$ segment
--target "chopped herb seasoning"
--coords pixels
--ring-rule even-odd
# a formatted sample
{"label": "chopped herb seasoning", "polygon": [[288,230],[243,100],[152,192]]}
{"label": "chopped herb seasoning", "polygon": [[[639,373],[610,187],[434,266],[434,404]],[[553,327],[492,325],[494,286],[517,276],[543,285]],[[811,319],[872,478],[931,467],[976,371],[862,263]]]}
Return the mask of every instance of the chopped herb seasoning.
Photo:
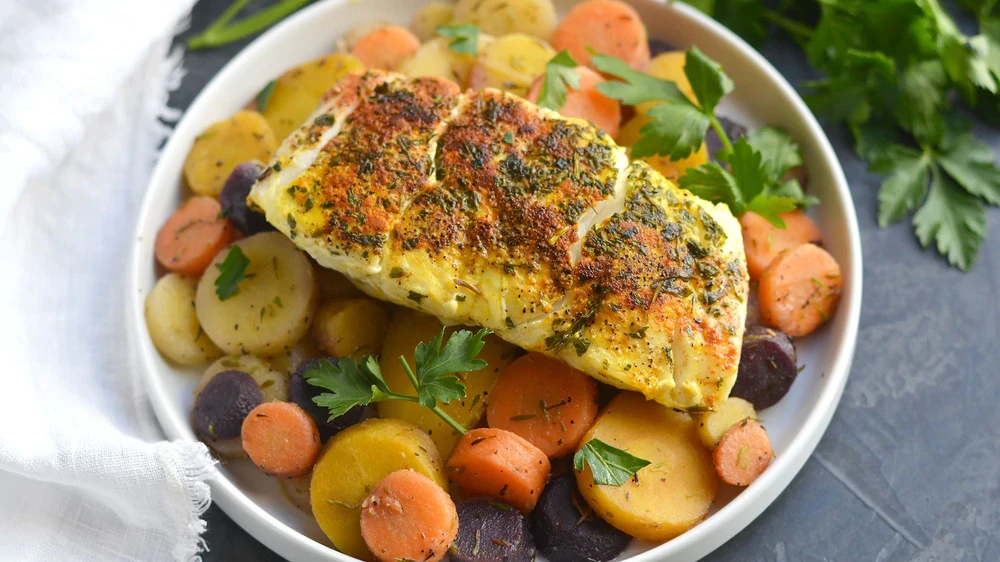
{"label": "chopped herb seasoning", "polygon": [[509,316],[505,318],[505,325],[509,328],[513,328],[516,326],[515,325],[511,318]]}
{"label": "chopped herb seasoning", "polygon": [[424,299],[428,296],[411,290],[410,289],[407,299],[416,302],[417,304],[421,304],[423,299]]}
{"label": "chopped herb seasoning", "polygon": [[389,277],[392,279],[397,279],[403,276],[405,272],[402,268],[398,267],[393,267],[390,271]]}
{"label": "chopped herb seasoning", "polygon": [[503,137],[503,141],[507,144],[513,144],[513,133],[509,131],[505,133]]}

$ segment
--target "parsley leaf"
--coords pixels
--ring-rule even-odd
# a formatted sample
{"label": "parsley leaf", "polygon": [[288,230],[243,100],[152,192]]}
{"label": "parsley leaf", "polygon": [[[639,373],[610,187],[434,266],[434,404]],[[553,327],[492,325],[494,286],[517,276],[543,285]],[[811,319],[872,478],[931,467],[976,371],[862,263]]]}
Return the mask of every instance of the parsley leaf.
{"label": "parsley leaf", "polygon": [[878,224],[883,227],[899,220],[917,207],[926,195],[929,173],[930,159],[928,155],[900,145],[893,145],[885,156],[871,165],[870,171],[890,174],[884,181],[879,191]]}
{"label": "parsley leaf", "polygon": [[580,78],[575,69],[577,63],[566,49],[557,54],[546,63],[545,72],[538,103],[540,107],[558,111],[565,104],[569,89],[578,89]]}
{"label": "parsley leaf", "polygon": [[435,33],[442,37],[452,39],[449,43],[449,49],[458,54],[477,55],[479,42],[479,28],[471,24],[453,24],[451,25],[440,25],[435,29]]}
{"label": "parsley leaf", "polygon": [[938,155],[938,162],[946,173],[950,176],[970,194],[981,198],[993,205],[1000,205],[1000,173],[995,164],[995,158],[993,150],[986,145],[975,141],[970,134],[963,134],[948,142],[942,151]]}
{"label": "parsley leaf", "polygon": [[398,394],[389,388],[382,375],[378,359],[368,356],[358,362],[348,356],[335,361],[324,359],[306,371],[305,377],[308,384],[329,390],[312,399],[316,404],[329,409],[331,420],[354,407],[390,400],[417,402],[431,410],[461,435],[467,430],[437,405],[466,397],[466,388],[454,373],[479,370],[487,366],[486,361],[476,358],[484,346],[483,340],[491,331],[483,329],[474,334],[465,330],[456,331],[444,343],[444,331],[427,343],[421,342],[416,346],[414,354],[416,375],[402,355],[399,359],[417,395]]}
{"label": "parsley leaf", "polygon": [[477,358],[484,345],[483,340],[489,331],[481,330],[475,334],[469,331],[462,330],[454,333],[443,346],[444,330],[442,332],[428,343],[421,342],[416,347],[414,357],[417,368],[416,375],[418,383],[418,398],[421,404],[428,407],[433,406],[436,400],[446,403],[454,399],[460,399],[466,395],[466,388],[453,373],[459,373],[479,370],[487,365],[486,361]]}
{"label": "parsley leaf", "polygon": [[696,47],[692,47],[686,54],[684,71],[691,85],[692,90],[702,109],[706,113],[713,113],[721,98],[733,91],[734,85],[732,81],[717,62],[709,58]]}
{"label": "parsley leaf", "polygon": [[250,262],[237,244],[234,244],[229,251],[221,264],[217,266],[220,270],[220,274],[215,280],[214,284],[216,293],[220,301],[225,301],[239,293],[238,284],[244,280],[246,269]]}
{"label": "parsley leaf", "polygon": [[917,237],[925,248],[935,241],[938,252],[946,257],[950,263],[964,271],[968,270],[976,256],[986,233],[986,222],[985,207],[981,201],[960,189],[950,178],[939,173],[933,173],[928,197],[925,203],[915,215],[913,221]]}
{"label": "parsley leaf", "polygon": [[316,404],[329,409],[329,421],[344,414],[355,406],[364,406],[375,400],[376,393],[388,395],[389,389],[382,377],[379,365],[374,357],[368,357],[362,361],[360,366],[353,358],[345,357],[338,360],[320,359],[316,365],[306,370],[305,375],[306,381],[311,385],[330,390],[330,393],[324,393],[314,398]]}
{"label": "parsley leaf", "polygon": [[590,62],[601,72],[619,78],[623,81],[605,81],[598,84],[597,88],[602,94],[620,101],[626,105],[633,105],[653,101],[666,101],[679,104],[686,103],[693,106],[688,98],[683,94],[675,83],[657,78],[646,73],[634,70],[621,59],[609,55],[593,54]]}
{"label": "parsley leaf", "polygon": [[642,158],[659,154],[669,156],[673,161],[685,158],[701,147],[704,138],[712,121],[698,108],[689,102],[676,104],[668,103],[657,104],[646,113],[651,120],[640,129],[640,137],[631,147],[631,158]]}
{"label": "parsley leaf", "polygon": [[639,458],[597,439],[591,439],[578,450],[573,459],[574,469],[579,472],[584,470],[585,463],[590,467],[594,482],[599,485],[607,485],[620,486],[630,479],[641,469],[651,463],[647,460]]}
{"label": "parsley leaf", "polygon": [[747,140],[751,146],[761,154],[761,163],[764,181],[771,183],[779,182],[790,169],[803,165],[803,161],[799,147],[787,133],[775,127],[766,126],[749,132],[747,136]]}

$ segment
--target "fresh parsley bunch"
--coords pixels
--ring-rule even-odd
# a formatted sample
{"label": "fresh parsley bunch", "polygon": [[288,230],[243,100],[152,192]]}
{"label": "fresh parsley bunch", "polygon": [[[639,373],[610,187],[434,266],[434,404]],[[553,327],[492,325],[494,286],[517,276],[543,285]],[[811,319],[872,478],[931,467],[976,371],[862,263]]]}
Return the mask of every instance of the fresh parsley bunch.
{"label": "fresh parsley bunch", "polygon": [[632,145],[631,157],[638,158],[660,154],[675,160],[684,158],[700,148],[710,128],[718,135],[723,148],[714,161],[688,171],[680,180],[680,186],[707,200],[726,203],[736,216],[752,210],[780,228],[785,226],[779,214],[819,202],[816,198],[806,196],[796,179],[784,179],[789,170],[802,164],[799,148],[787,134],[775,127],[764,127],[732,142],[714,111],[719,103],[733,88],[733,82],[716,62],[695,47],[686,53],[685,74],[699,103],[690,101],[674,83],[632,69],[623,60],[607,55],[594,54],[591,60],[597,69],[621,80],[602,82],[597,87],[600,92],[627,105],[636,105],[652,101],[660,101],[645,114],[649,121],[641,130],[639,140]]}
{"label": "fresh parsley bunch", "polygon": [[811,64],[826,74],[822,79],[806,83],[806,102],[831,123],[842,123],[853,132],[856,153],[870,165],[870,171],[884,175],[879,194],[878,224],[885,227],[912,214],[916,235],[923,246],[935,245],[951,264],[965,271],[971,266],[986,235],[986,205],[1000,205],[1000,175],[993,150],[973,137],[970,124],[961,118],[961,105],[993,125],[1000,125],[1000,3],[996,0],[961,0],[961,4],[978,19],[978,32],[971,36],[964,34],[938,0],[832,0],[778,3],[776,10],[757,0],[690,1],[750,41],[757,42],[769,35],[768,23],[788,32],[804,49]]}

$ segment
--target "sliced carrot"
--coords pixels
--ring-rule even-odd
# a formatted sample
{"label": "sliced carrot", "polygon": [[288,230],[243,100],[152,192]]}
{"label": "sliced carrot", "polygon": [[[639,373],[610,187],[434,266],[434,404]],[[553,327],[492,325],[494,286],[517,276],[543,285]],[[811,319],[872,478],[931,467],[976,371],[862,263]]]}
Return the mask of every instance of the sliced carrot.
{"label": "sliced carrot", "polygon": [[795,210],[778,216],[785,222],[786,228],[782,229],[778,228],[756,213],[747,212],[740,218],[747,262],[748,271],[752,279],[759,279],[775,257],[780,253],[806,243],[821,243],[821,234],[819,228],[806,213],[800,210]]}
{"label": "sliced carrot", "polygon": [[217,253],[237,237],[236,231],[227,219],[223,218],[221,206],[215,198],[204,196],[198,196],[190,199],[167,220],[158,232],[155,243],[155,255],[158,262],[166,268],[183,274],[195,276],[202,274]]}
{"label": "sliced carrot", "polygon": [[510,431],[524,438],[551,458],[559,457],[575,451],[580,441],[593,424],[598,413],[597,394],[598,388],[595,380],[561,361],[536,353],[531,353],[516,360],[504,370],[489,397],[487,416],[489,426]]}
{"label": "sliced carrot", "polygon": [[747,486],[763,473],[773,458],[774,454],[768,434],[762,425],[756,420],[747,418],[731,427],[723,436],[713,451],[713,462],[717,474],[722,481],[735,486]]}
{"label": "sliced carrot", "polygon": [[758,295],[762,317],[765,324],[778,329],[792,336],[803,336],[812,332],[832,316],[838,304],[842,287],[841,269],[835,259],[826,251],[813,244],[804,244],[777,256],[764,273],[759,282]]}
{"label": "sliced carrot", "polygon": [[295,403],[272,401],[260,405],[253,409],[243,421],[241,435],[243,446],[251,460],[263,471],[269,474],[286,477],[299,477],[311,471],[320,451],[320,439],[317,425],[314,419]]}
{"label": "sliced carrot", "polygon": [[400,62],[419,48],[421,42],[413,33],[405,28],[394,25],[382,25],[370,31],[358,40],[351,49],[351,54],[361,61],[366,67],[389,70],[393,70]]}
{"label": "sliced carrot", "polygon": [[[579,66],[575,70],[580,79],[579,88],[568,93],[565,104],[559,111],[564,116],[581,118],[590,121],[613,137],[617,136],[621,119],[621,107],[618,101],[603,95],[597,90],[596,85],[606,80],[601,75],[587,67]],[[540,76],[532,84],[528,94],[528,100],[536,104],[540,96],[544,76]]]}
{"label": "sliced carrot", "polygon": [[495,428],[480,428],[471,430],[462,437],[446,464],[449,479],[459,487],[468,497],[483,496],[491,497],[509,504],[526,513],[533,509],[548,478],[552,466],[545,453],[521,437],[511,432]]}
{"label": "sliced carrot", "polygon": [[634,69],[644,70],[649,66],[650,60],[647,31],[637,12],[629,5],[616,0],[589,0],[575,6],[570,10],[552,35],[551,44],[558,51],[566,49],[579,64],[588,64],[591,56],[588,47],[599,53],[615,56],[622,59]]}
{"label": "sliced carrot", "polygon": [[393,472],[380,481],[362,504],[360,523],[362,537],[375,558],[382,562],[396,562],[402,560],[437,562],[447,554],[448,548],[456,539],[458,531],[458,517],[456,507],[450,496],[436,483],[427,477],[412,470],[407,469]]}

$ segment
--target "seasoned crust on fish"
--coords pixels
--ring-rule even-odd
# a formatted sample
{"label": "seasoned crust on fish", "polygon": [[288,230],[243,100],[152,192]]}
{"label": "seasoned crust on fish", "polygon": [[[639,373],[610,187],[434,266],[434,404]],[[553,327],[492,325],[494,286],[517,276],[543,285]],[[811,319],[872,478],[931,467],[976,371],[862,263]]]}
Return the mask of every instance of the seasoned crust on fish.
{"label": "seasoned crust on fish", "polygon": [[541,109],[515,96],[491,89],[460,94],[455,86],[440,79],[408,79],[389,73],[372,71],[342,79],[306,124],[281,146],[275,163],[254,187],[249,200],[266,213],[267,219],[324,266],[339,270],[370,295],[439,316],[445,323],[482,325],[523,348],[556,356],[599,379],[677,408],[707,410],[726,398],[736,376],[746,305],[747,277],[739,224],[724,205],[713,205],[682,191],[642,162],[629,164],[623,149],[589,123]]}

